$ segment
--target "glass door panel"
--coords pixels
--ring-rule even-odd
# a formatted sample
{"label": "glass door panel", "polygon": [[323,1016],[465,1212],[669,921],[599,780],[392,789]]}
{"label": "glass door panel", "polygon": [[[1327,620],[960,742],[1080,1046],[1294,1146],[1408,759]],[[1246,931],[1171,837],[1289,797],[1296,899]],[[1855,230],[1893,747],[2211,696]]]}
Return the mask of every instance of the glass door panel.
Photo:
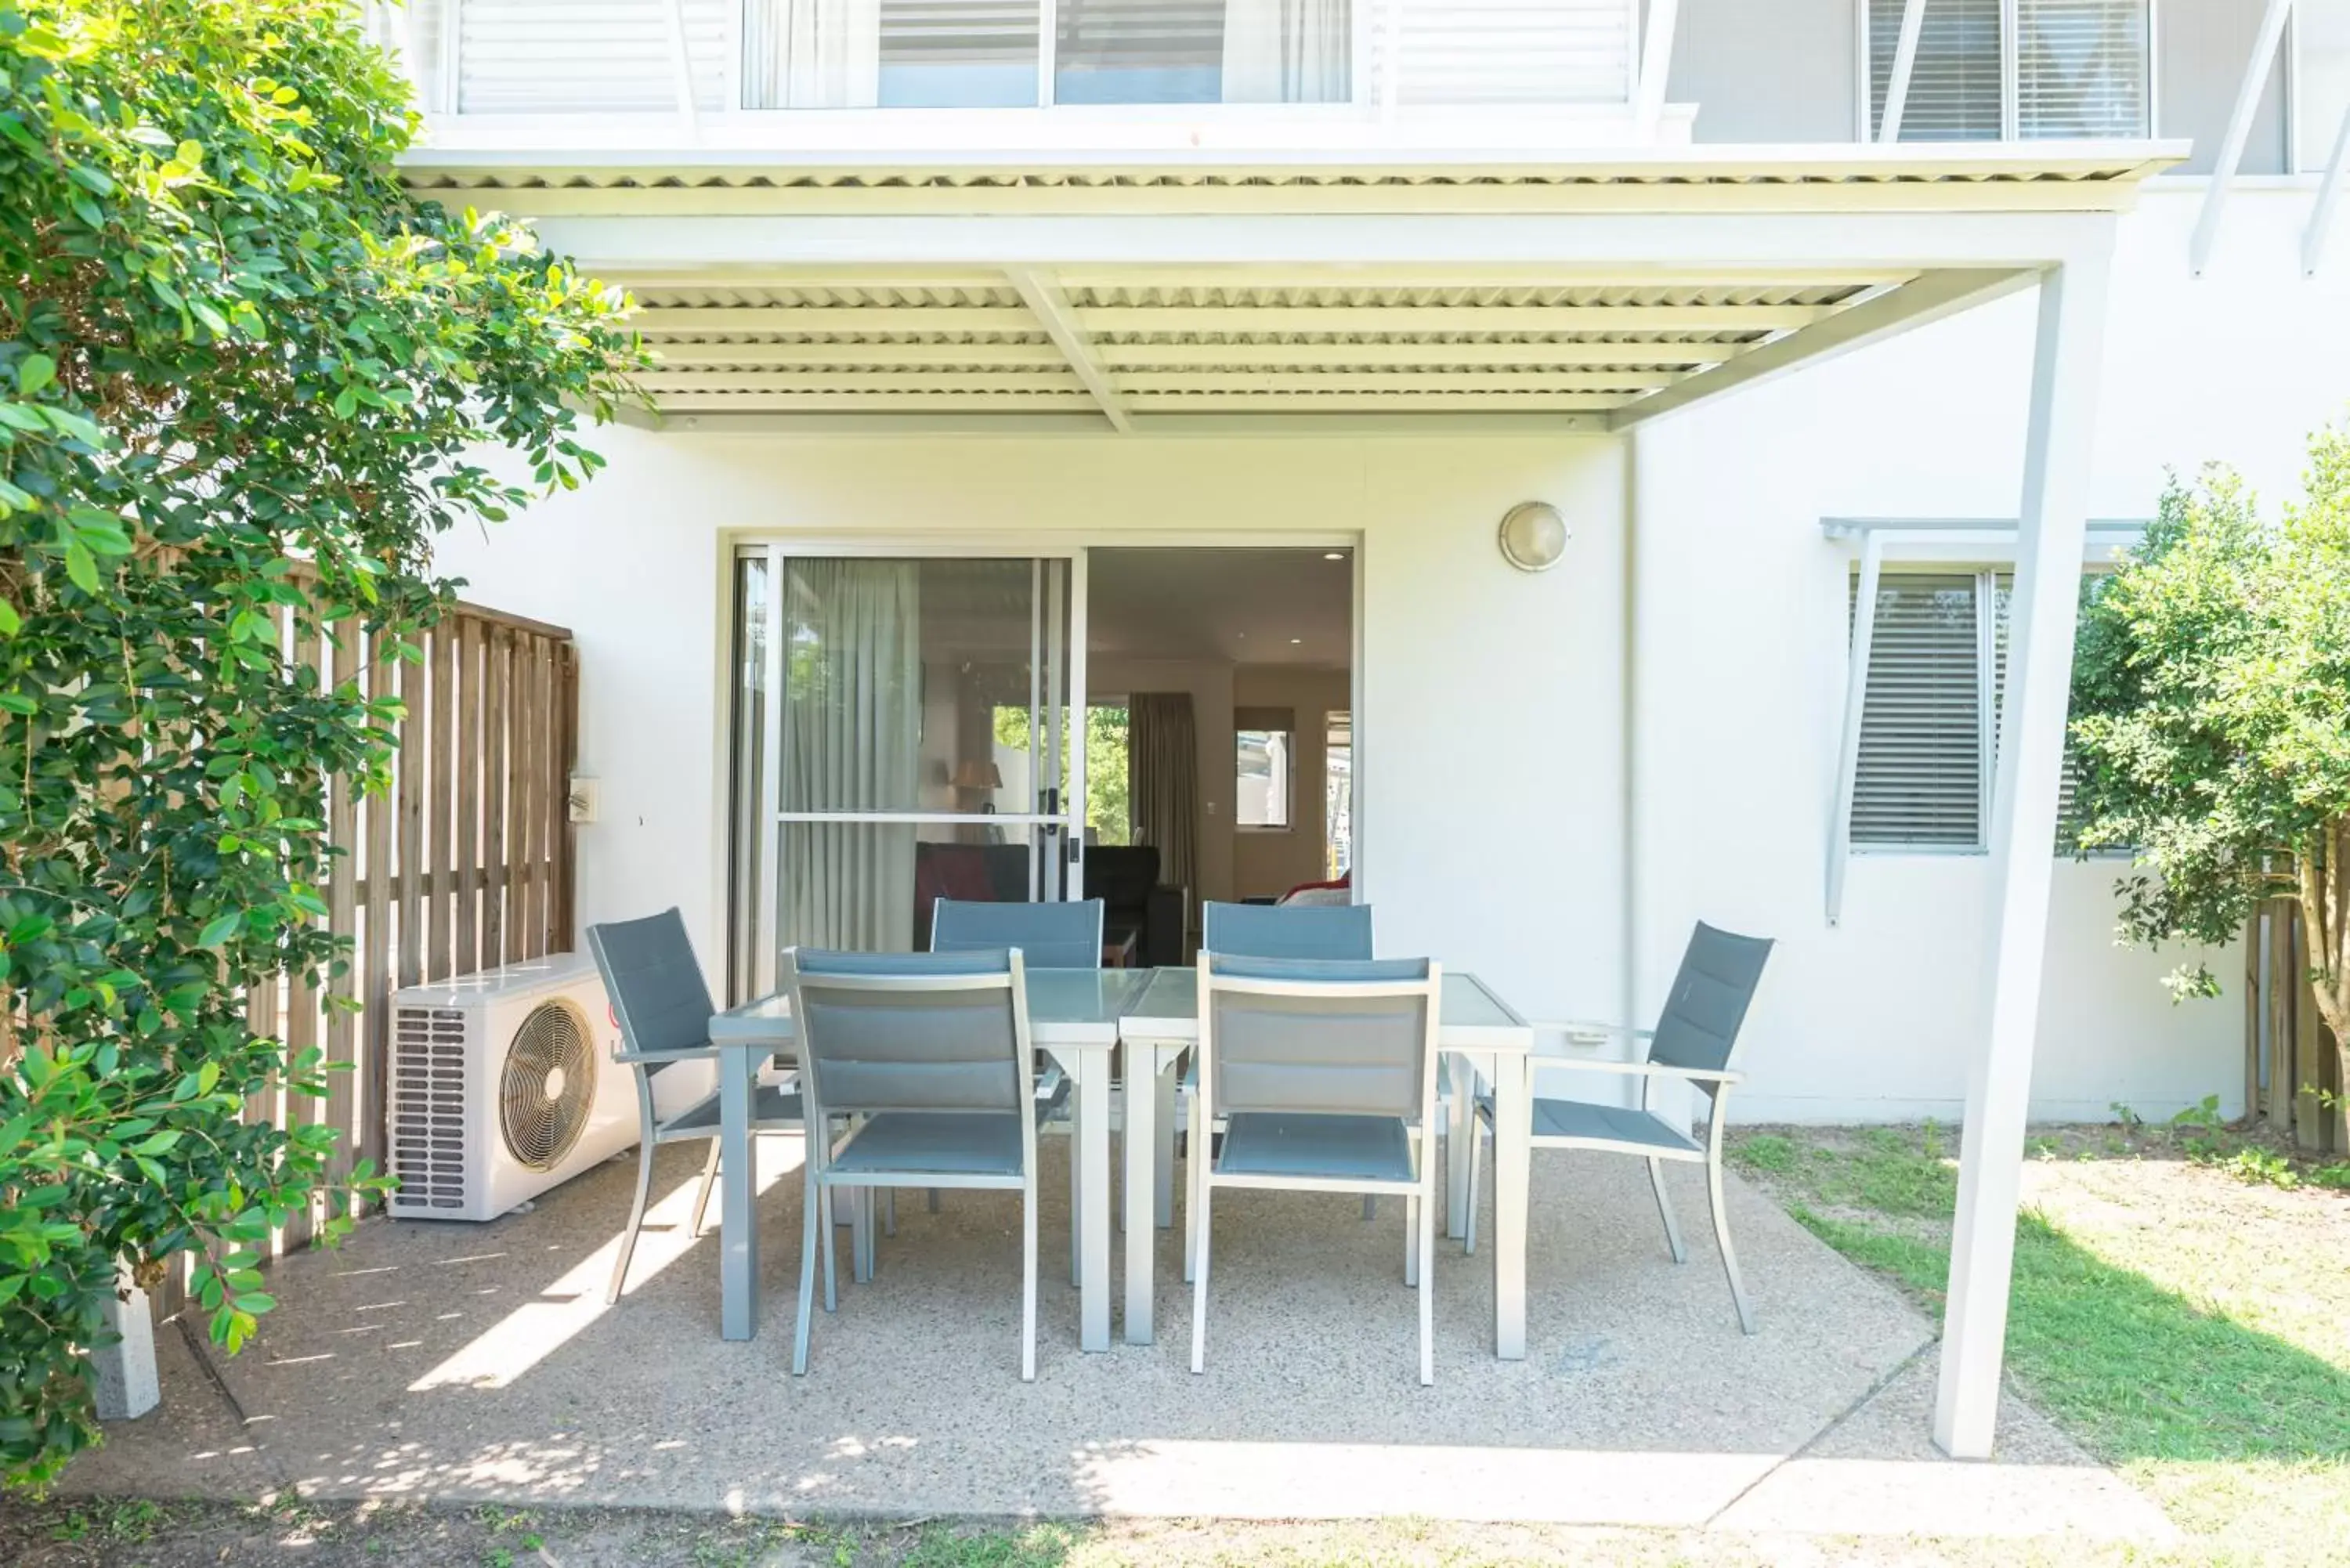
{"label": "glass door panel", "polygon": [[747,548],[739,563],[731,957],[761,985],[772,984],[774,951],[794,945],[887,951],[927,947],[931,908],[938,898],[1013,900],[1077,897],[1082,877],[1069,852],[1069,820],[1082,809],[1082,768],[1062,755],[1069,695],[1081,682],[1082,564],[1075,558],[816,556],[765,545]]}

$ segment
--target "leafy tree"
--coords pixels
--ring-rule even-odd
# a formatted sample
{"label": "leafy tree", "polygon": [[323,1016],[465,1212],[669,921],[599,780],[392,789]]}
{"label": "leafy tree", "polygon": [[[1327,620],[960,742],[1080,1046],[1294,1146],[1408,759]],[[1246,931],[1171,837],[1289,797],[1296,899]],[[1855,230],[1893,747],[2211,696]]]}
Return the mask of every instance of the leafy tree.
{"label": "leafy tree", "polygon": [[[2350,1041],[2350,427],[2324,430],[2312,440],[2303,498],[2270,521],[2237,476],[2215,467],[2195,486],[2171,485],[2142,545],[2087,598],[2072,693],[2083,846],[2131,846],[2137,866],[2119,886],[2126,933],[2152,943],[2172,938],[2217,946],[2239,935],[2259,899],[2294,897],[2306,924],[2316,1005],[2340,1047]],[[2216,994],[2217,980],[2200,964],[2172,977],[2181,993]]]}
{"label": "leafy tree", "polygon": [[[276,1078],[297,1096],[323,1095],[328,1065],[247,1026],[244,987],[285,970],[320,986],[345,969],[350,938],[319,924],[332,850],[322,828],[332,778],[380,792],[400,705],[286,670],[283,640],[352,616],[397,640],[434,617],[449,588],[430,579],[431,540],[455,522],[495,520],[546,486],[575,486],[598,462],[572,436],[581,412],[605,418],[637,358],[610,296],[503,221],[416,203],[392,170],[413,129],[404,83],[357,31],[348,0],[0,0],[0,1474],[37,1482],[96,1438],[84,1362],[121,1259],[148,1284],[187,1251],[212,1334],[234,1351],[268,1307],[255,1247],[327,1184],[331,1135],[243,1122],[243,1097]],[[470,454],[487,447],[518,452],[532,482],[503,480]],[[364,1171],[324,1203],[334,1216],[384,1183]]]}

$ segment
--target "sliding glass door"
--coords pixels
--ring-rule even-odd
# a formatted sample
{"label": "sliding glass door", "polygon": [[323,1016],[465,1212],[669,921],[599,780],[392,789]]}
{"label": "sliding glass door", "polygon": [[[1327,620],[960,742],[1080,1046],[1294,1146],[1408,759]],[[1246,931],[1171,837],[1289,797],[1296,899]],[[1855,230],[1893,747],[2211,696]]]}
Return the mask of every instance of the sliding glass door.
{"label": "sliding glass door", "polygon": [[1083,552],[1035,556],[857,553],[768,544],[743,546],[735,559],[729,990],[736,1001],[773,987],[777,951],[791,945],[888,951],[926,948],[931,907],[939,898],[1016,901],[1081,897],[1086,746],[1068,744],[1084,694],[1085,578]]}

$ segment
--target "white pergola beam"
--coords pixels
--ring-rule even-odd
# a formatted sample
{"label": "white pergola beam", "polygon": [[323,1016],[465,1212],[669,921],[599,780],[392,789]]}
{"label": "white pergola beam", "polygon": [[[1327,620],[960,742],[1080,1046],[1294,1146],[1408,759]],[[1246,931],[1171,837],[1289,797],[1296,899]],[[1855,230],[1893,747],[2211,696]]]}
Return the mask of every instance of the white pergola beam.
{"label": "white pergola beam", "polygon": [[2303,242],[2302,254],[2303,275],[2314,275],[2319,267],[2345,179],[2345,164],[2350,164],[2350,105],[2345,105],[2344,116],[2336,135]]}
{"label": "white pergola beam", "polygon": [[629,317],[629,325],[644,336],[721,337],[775,333],[812,336],[854,336],[869,334],[974,333],[1032,335],[1038,330],[1037,322],[1024,307],[1015,306],[642,306]]}
{"label": "white pergola beam", "polygon": [[716,343],[670,340],[652,344],[657,365],[662,372],[699,371],[715,368],[812,369],[830,367],[858,369],[904,366],[956,369],[1065,369],[1066,360],[1050,342],[865,342],[836,340],[815,342]]}
{"label": "white pergola beam", "polygon": [[1063,367],[1041,370],[699,370],[650,372],[639,378],[640,384],[655,393],[718,390],[798,393],[824,392],[914,391],[947,395],[966,392],[993,393],[1007,391],[1085,391],[1082,382]]}
{"label": "white pergola beam", "polygon": [[1672,372],[1562,372],[1511,370],[1476,372],[1288,369],[1251,369],[1232,371],[1123,371],[1115,378],[1120,390],[1127,393],[1260,391],[1442,392],[1465,395],[1534,391],[1644,391],[1672,385],[1680,376]]}
{"label": "white pergola beam", "polygon": [[1922,28],[1922,20],[1926,0],[1906,0],[1877,141],[1890,146],[1898,142]]}
{"label": "white pergola beam", "polygon": [[2190,274],[2199,276],[2205,271],[2226,202],[2242,156],[2258,104],[2275,63],[2293,0],[2267,0],[2222,140],[2189,245]]}
{"label": "white pergola beam", "polygon": [[1358,343],[1108,343],[1096,346],[1098,358],[1114,370],[1229,367],[1281,369],[1468,367],[1556,368],[1694,366],[1719,363],[1735,358],[1751,346],[1736,342],[1669,342],[1595,343],[1569,341],[1503,342],[1421,342],[1391,340]]}
{"label": "white pergola beam", "polygon": [[1024,269],[1011,269],[1005,275],[1020,295],[1026,308],[1059,350],[1113,428],[1124,434],[1132,430],[1118,390],[1094,354],[1089,337],[1056,284],[1040,274]]}
{"label": "white pergola beam", "polygon": [[745,393],[698,390],[660,396],[659,406],[666,421],[675,415],[727,411],[785,412],[795,410],[951,412],[1049,410],[1097,411],[1098,407],[1089,392],[1077,389],[953,394],[917,389],[855,391],[844,390]]}
{"label": "white pergola beam", "polygon": [[1472,386],[1451,391],[1306,390],[1285,392],[1236,390],[1210,393],[1135,393],[1126,400],[1136,410],[1196,410],[1206,412],[1249,410],[1309,411],[1329,410],[1596,410],[1612,409],[1626,401],[1623,394],[1578,391],[1477,392]]}
{"label": "white pergola beam", "polygon": [[1989,834],[1992,875],[1985,1040],[1970,1064],[1950,1272],[1934,1424],[1935,1442],[1955,1458],[1986,1459],[1991,1452],[2000,1394],[2027,1112],[2039,1014],[2066,720],[2107,303],[2109,253],[2050,270],[2042,279],[2026,442],[2008,657]]}
{"label": "white pergola beam", "polygon": [[1801,364],[1854,348],[1894,331],[1909,328],[1975,306],[2027,285],[2034,275],[2023,270],[1966,268],[1928,273],[1902,287],[1886,289],[1804,331],[1788,333],[1750,348],[1721,366],[1681,379],[1671,387],[1627,406],[1612,418],[1612,428],[1624,429],[1741,385],[1772,377]]}
{"label": "white pergola beam", "polygon": [[1317,333],[1377,335],[1482,333],[1704,332],[1794,330],[1834,314],[1835,306],[1673,306],[1596,305],[1593,306],[1177,306],[1078,307],[1075,316],[1089,334],[1276,334]]}

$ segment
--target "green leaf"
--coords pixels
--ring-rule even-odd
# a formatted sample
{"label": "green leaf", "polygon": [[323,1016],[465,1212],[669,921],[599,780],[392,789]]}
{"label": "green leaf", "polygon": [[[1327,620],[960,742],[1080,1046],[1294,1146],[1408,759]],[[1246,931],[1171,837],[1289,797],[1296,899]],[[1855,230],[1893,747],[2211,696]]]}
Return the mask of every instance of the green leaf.
{"label": "green leaf", "polygon": [[57,368],[55,360],[46,354],[35,353],[26,357],[18,365],[16,373],[17,388],[20,395],[29,397],[36,393],[55,380]]}
{"label": "green leaf", "polygon": [[198,940],[198,947],[205,949],[216,949],[224,945],[237,933],[244,919],[244,911],[231,911],[216,917],[204,927]]}
{"label": "green leaf", "polygon": [[64,554],[67,571],[70,580],[88,593],[96,595],[99,587],[99,578],[95,560],[88,547],[77,539],[68,544]]}

